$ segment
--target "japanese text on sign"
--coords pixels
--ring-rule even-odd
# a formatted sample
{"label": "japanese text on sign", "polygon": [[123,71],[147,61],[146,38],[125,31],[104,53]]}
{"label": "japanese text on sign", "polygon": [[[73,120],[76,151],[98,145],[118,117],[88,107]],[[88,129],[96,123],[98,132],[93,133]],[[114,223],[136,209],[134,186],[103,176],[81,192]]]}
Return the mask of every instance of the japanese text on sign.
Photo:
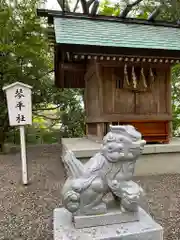
{"label": "japanese text on sign", "polygon": [[[25,97],[23,91],[23,89],[21,88],[18,89],[18,87],[15,92],[15,98],[20,99],[17,101],[16,102],[16,106],[15,106],[18,110],[18,115],[17,113],[16,119],[17,123],[25,122],[26,121],[25,117],[21,112],[23,107],[25,107],[24,102],[23,104],[23,98]],[[21,98],[22,100],[20,100]]]}
{"label": "japanese text on sign", "polygon": [[4,87],[3,86],[3,91],[6,91],[6,95],[8,110],[9,122],[10,126],[18,126],[31,125],[32,123],[32,93],[31,91],[32,87],[26,84],[20,82],[16,82]]}
{"label": "japanese text on sign", "polygon": [[22,99],[20,98],[24,97],[23,90],[21,87],[20,89],[16,89],[15,96],[15,98]]}

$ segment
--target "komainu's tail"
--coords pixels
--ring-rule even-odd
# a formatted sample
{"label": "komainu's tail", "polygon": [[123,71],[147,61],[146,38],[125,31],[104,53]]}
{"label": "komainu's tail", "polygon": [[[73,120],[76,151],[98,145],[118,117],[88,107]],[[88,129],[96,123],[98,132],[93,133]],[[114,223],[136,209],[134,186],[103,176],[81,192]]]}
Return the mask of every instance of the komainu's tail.
{"label": "komainu's tail", "polygon": [[78,178],[83,175],[84,175],[85,171],[84,169],[84,165],[77,159],[73,153],[73,152],[68,150],[67,152],[66,150],[66,153],[64,157],[64,161],[65,167],[66,167],[68,172],[68,176],[71,176],[73,178]]}

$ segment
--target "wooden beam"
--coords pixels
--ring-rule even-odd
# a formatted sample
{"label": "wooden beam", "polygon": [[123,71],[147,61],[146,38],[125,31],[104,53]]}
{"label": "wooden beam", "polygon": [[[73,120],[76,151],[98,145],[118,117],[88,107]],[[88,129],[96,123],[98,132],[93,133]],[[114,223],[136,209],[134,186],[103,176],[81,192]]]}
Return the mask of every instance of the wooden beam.
{"label": "wooden beam", "polygon": [[171,67],[170,63],[168,64],[164,64],[157,62],[159,63],[154,63],[144,62],[146,63],[140,62],[133,62],[135,63],[129,62],[121,62],[115,61],[113,62],[101,61],[103,62],[99,61],[99,63],[100,63],[102,67],[110,67],[115,68],[124,67],[125,63],[126,64],[131,67],[131,66],[138,67],[147,67],[147,66],[151,68],[165,69],[169,68],[170,65]]}
{"label": "wooden beam", "polygon": [[82,54],[84,53],[89,54],[93,54],[106,55],[114,55],[116,56],[121,55],[125,55],[130,57],[133,56],[147,57],[146,56],[153,58],[173,58],[178,60],[180,59],[179,54],[180,51],[179,50],[175,50],[155,49],[134,48],[120,47],[112,47],[100,46],[90,45],[70,44],[61,44],[60,47],[63,51],[69,52],[73,52],[75,54]]}
{"label": "wooden beam", "polygon": [[84,72],[85,70],[85,65],[84,64],[70,63],[64,63],[63,68],[65,71],[73,71]]}
{"label": "wooden beam", "polygon": [[149,115],[137,115],[133,114],[129,115],[119,114],[111,114],[109,115],[104,115],[100,117],[87,117],[86,122],[87,123],[94,123],[117,122],[127,122],[131,121],[132,122],[145,121],[149,122],[158,121],[170,121],[172,120],[172,116],[168,114]]}

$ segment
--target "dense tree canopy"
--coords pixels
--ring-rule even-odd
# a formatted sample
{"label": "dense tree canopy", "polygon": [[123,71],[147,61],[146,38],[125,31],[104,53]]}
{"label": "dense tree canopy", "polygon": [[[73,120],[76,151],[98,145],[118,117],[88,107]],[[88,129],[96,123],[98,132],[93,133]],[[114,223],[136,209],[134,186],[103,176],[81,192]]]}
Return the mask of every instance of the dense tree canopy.
{"label": "dense tree canopy", "polygon": [[46,92],[47,76],[49,71],[52,71],[52,64],[50,60],[49,49],[43,37],[44,30],[40,23],[34,14],[37,2],[32,0],[33,1],[26,1],[16,2],[0,1],[0,52],[1,56],[0,61],[0,75],[1,79],[0,84],[0,97],[1,101],[0,110],[0,143],[3,143],[8,127],[6,101],[4,93],[2,89],[3,86],[16,81],[21,81],[29,84],[33,86],[33,103],[41,103],[44,97],[45,97],[43,93]]}

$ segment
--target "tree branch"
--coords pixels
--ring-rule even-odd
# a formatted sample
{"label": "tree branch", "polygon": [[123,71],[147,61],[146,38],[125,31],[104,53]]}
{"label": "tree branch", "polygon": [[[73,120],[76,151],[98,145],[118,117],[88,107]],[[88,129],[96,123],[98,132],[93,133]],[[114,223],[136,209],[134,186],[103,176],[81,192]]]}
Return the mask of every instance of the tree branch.
{"label": "tree branch", "polygon": [[97,0],[95,0],[95,1],[91,10],[91,15],[96,15],[99,5],[99,1]]}
{"label": "tree branch", "polygon": [[161,8],[162,6],[161,5],[157,7],[150,15],[147,20],[150,21],[154,21],[156,17],[160,14]]}
{"label": "tree branch", "polygon": [[90,0],[86,3],[88,8],[96,1],[94,0]]}
{"label": "tree branch", "polygon": [[44,74],[38,79],[40,79],[53,72],[54,72],[54,69],[50,70]]}
{"label": "tree branch", "polygon": [[41,114],[35,114],[36,116],[44,118],[55,121],[58,121],[59,119],[59,122],[61,118],[52,118],[48,116]]}
{"label": "tree branch", "polygon": [[34,109],[32,110],[33,112],[40,111],[48,111],[55,110],[61,106],[59,104],[57,107],[47,108],[38,109]]}
{"label": "tree branch", "polygon": [[[63,11],[63,5],[66,5],[64,7],[66,8],[64,10],[68,12],[70,12],[70,8],[68,3],[67,0],[57,0],[57,1]],[[63,4],[63,1],[65,1],[65,4]]]}
{"label": "tree branch", "polygon": [[88,14],[89,12],[89,8],[88,8],[86,0],[79,0],[81,1],[82,9],[84,14]]}
{"label": "tree branch", "polygon": [[144,0],[136,0],[136,1],[130,4],[127,4],[126,8],[120,13],[119,17],[124,18],[125,18],[132,9],[133,7],[137,5]]}
{"label": "tree branch", "polygon": [[80,0],[77,0],[73,10],[74,13],[76,11]]}
{"label": "tree branch", "polygon": [[165,0],[160,0],[160,5],[156,8],[155,9],[150,15],[148,18],[149,21],[154,21],[156,17],[160,14],[161,10],[161,9],[164,5],[164,8],[166,6],[168,8],[167,4]]}

